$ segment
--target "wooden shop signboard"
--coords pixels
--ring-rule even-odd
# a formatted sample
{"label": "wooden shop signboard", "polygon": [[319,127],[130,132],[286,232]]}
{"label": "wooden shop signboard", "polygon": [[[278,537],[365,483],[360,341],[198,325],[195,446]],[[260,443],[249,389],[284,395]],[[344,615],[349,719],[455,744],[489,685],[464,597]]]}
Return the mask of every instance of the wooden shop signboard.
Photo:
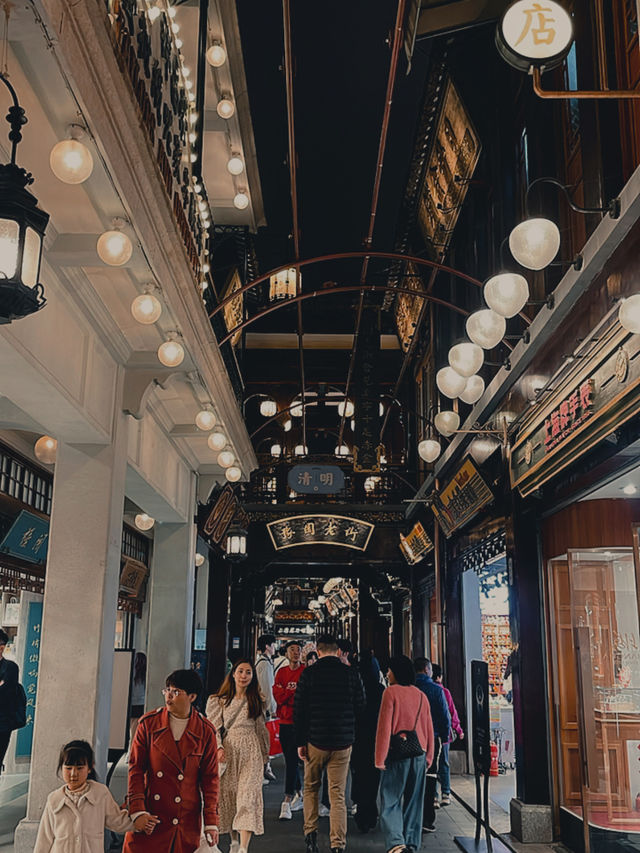
{"label": "wooden shop signboard", "polygon": [[606,332],[600,334],[593,346],[570,364],[555,386],[531,411],[520,427],[510,455],[511,485],[524,497],[531,494],[592,448],[640,411],[640,337],[624,330],[616,320]]}
{"label": "wooden shop signboard", "polygon": [[362,551],[366,549],[375,526],[374,524],[359,519],[337,515],[319,514],[321,515],[302,515],[292,516],[268,523],[267,528],[275,550],[281,550],[291,547],[309,545],[333,545]]}
{"label": "wooden shop signboard", "polygon": [[493,494],[481,476],[471,459],[467,458],[449,483],[439,492],[434,492],[432,498],[432,510],[447,538],[451,536],[453,532],[468,522],[480,509],[493,500]]}

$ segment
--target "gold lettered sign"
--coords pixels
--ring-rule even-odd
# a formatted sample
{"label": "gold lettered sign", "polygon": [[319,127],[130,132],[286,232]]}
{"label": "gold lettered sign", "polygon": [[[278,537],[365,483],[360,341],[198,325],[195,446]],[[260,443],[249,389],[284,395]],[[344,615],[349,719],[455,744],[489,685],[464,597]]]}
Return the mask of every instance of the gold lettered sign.
{"label": "gold lettered sign", "polygon": [[493,500],[493,494],[470,459],[466,459],[454,477],[440,493],[434,491],[432,509],[442,529],[447,537],[471,519],[480,509]]}
{"label": "gold lettered sign", "polygon": [[407,536],[400,534],[400,549],[410,565],[418,564],[434,547],[433,543],[420,522],[417,522]]}
{"label": "gold lettered sign", "polygon": [[119,595],[140,601],[144,601],[143,590],[144,583],[148,575],[149,571],[146,565],[140,561],[124,556],[120,579],[120,586]]}
{"label": "gold lettered sign", "polygon": [[267,523],[267,528],[275,549],[281,550],[291,547],[318,544],[339,546],[364,551],[368,544],[375,525],[358,519],[336,515],[297,515]]}

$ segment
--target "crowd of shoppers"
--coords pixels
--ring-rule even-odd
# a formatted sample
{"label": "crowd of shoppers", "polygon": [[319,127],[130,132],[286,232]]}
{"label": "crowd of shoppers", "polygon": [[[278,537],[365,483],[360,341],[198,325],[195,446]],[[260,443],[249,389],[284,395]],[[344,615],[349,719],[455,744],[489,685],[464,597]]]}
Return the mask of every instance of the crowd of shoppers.
{"label": "crowd of shoppers", "polygon": [[[96,777],[92,746],[84,740],[70,741],[61,750],[57,772],[65,783],[48,797],[34,853],[99,853],[104,829],[126,834],[123,853],[219,853],[219,836],[230,835],[230,853],[247,853],[253,836],[264,834],[263,784],[271,746],[266,718],[277,719],[285,762],[284,796],[279,819],[291,820],[293,811],[304,810],[304,841],[307,853],[318,853],[319,799],[324,774],[327,779],[330,853],[344,852],[347,844],[347,784],[350,771],[354,818],[360,832],[372,831],[379,819],[387,853],[411,853],[420,847],[423,833],[435,830],[435,808],[450,803],[448,744],[464,735],[451,695],[442,685],[442,670],[425,658],[391,657],[385,679],[371,649],[357,654],[349,641],[320,635],[315,649],[304,648],[294,639],[281,649],[283,660],[274,673],[276,639],[272,634],[259,637],[257,659],[236,659],[219,690],[208,698],[205,716],[196,710],[204,686],[194,670],[178,670],[167,676],[162,707],[143,715],[136,697],[126,804],[121,808]],[[441,800],[436,797],[436,778],[440,778]],[[141,682],[142,660],[135,674]]]}

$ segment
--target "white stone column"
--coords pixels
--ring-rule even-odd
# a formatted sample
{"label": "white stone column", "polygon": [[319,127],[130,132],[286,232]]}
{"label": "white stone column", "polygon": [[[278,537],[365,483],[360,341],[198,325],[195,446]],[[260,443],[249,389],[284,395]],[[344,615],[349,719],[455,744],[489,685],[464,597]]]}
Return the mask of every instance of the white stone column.
{"label": "white stone column", "polygon": [[127,417],[119,412],[115,416],[112,442],[109,446],[59,444],[56,463],[41,638],[39,673],[27,816],[18,826],[15,836],[15,853],[29,853],[33,851],[38,824],[47,796],[60,782],[56,775],[59,750],[65,742],[77,738],[88,739],[96,751],[98,775],[104,780],[108,745],[115,625],[119,584],[123,511],[127,454]]}
{"label": "white stone column", "polygon": [[147,679],[145,709],[150,710],[162,704],[161,690],[165,685],[166,676],[175,669],[190,668],[193,619],[195,573],[195,527],[191,519],[186,523],[181,524],[169,523],[157,524],[155,529],[153,555],[150,579],[150,602],[147,659]]}

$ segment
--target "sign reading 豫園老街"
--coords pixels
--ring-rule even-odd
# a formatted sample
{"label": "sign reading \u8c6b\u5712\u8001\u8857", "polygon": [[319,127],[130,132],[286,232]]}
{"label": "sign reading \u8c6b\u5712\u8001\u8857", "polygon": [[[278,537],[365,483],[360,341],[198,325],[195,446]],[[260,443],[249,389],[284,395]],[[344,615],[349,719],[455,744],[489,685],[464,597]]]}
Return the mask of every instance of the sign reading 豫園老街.
{"label": "sign reading \u8c6b\u5712\u8001\u8857", "polygon": [[498,26],[496,33],[496,42],[499,52],[508,63],[519,70],[527,71],[534,65],[548,70],[557,66],[564,60],[571,48],[573,40],[573,26],[571,16],[563,6],[554,0],[517,0],[507,8]]}
{"label": "sign reading \u8c6b\u5712\u8001\u8857", "polygon": [[299,494],[335,494],[343,489],[345,481],[342,469],[337,466],[295,465],[288,473],[288,486]]}
{"label": "sign reading \u8c6b\u5712\u8001\u8857", "polygon": [[49,533],[49,520],[36,515],[23,509],[18,516],[0,544],[0,551],[33,563],[40,563],[45,561],[47,556]]}
{"label": "sign reading \u8c6b\u5712\u8001\u8857", "polygon": [[368,544],[375,524],[358,519],[336,515],[321,514],[319,515],[297,515],[267,523],[267,528],[275,549],[280,550],[291,547],[315,544],[334,545],[364,551]]}
{"label": "sign reading \u8c6b\u5712\u8001\u8857", "polygon": [[20,757],[31,756],[34,719],[39,669],[43,604],[39,602],[31,601],[28,606],[28,615],[25,636],[25,643],[20,676],[27,697],[26,706],[26,725],[17,731],[15,756]]}
{"label": "sign reading \u8c6b\u5712\u8001\u8857", "polygon": [[432,509],[442,529],[447,537],[471,519],[480,509],[493,500],[493,494],[479,473],[471,459],[466,459],[450,482],[439,492],[434,492],[433,496]]}
{"label": "sign reading \u8c6b\u5712\u8001\u8857", "polygon": [[511,484],[524,498],[544,484],[640,411],[640,339],[627,332],[616,322],[598,336],[588,349],[569,364],[563,374],[556,376],[553,390],[542,396],[539,403],[531,408],[521,423],[510,453]]}

